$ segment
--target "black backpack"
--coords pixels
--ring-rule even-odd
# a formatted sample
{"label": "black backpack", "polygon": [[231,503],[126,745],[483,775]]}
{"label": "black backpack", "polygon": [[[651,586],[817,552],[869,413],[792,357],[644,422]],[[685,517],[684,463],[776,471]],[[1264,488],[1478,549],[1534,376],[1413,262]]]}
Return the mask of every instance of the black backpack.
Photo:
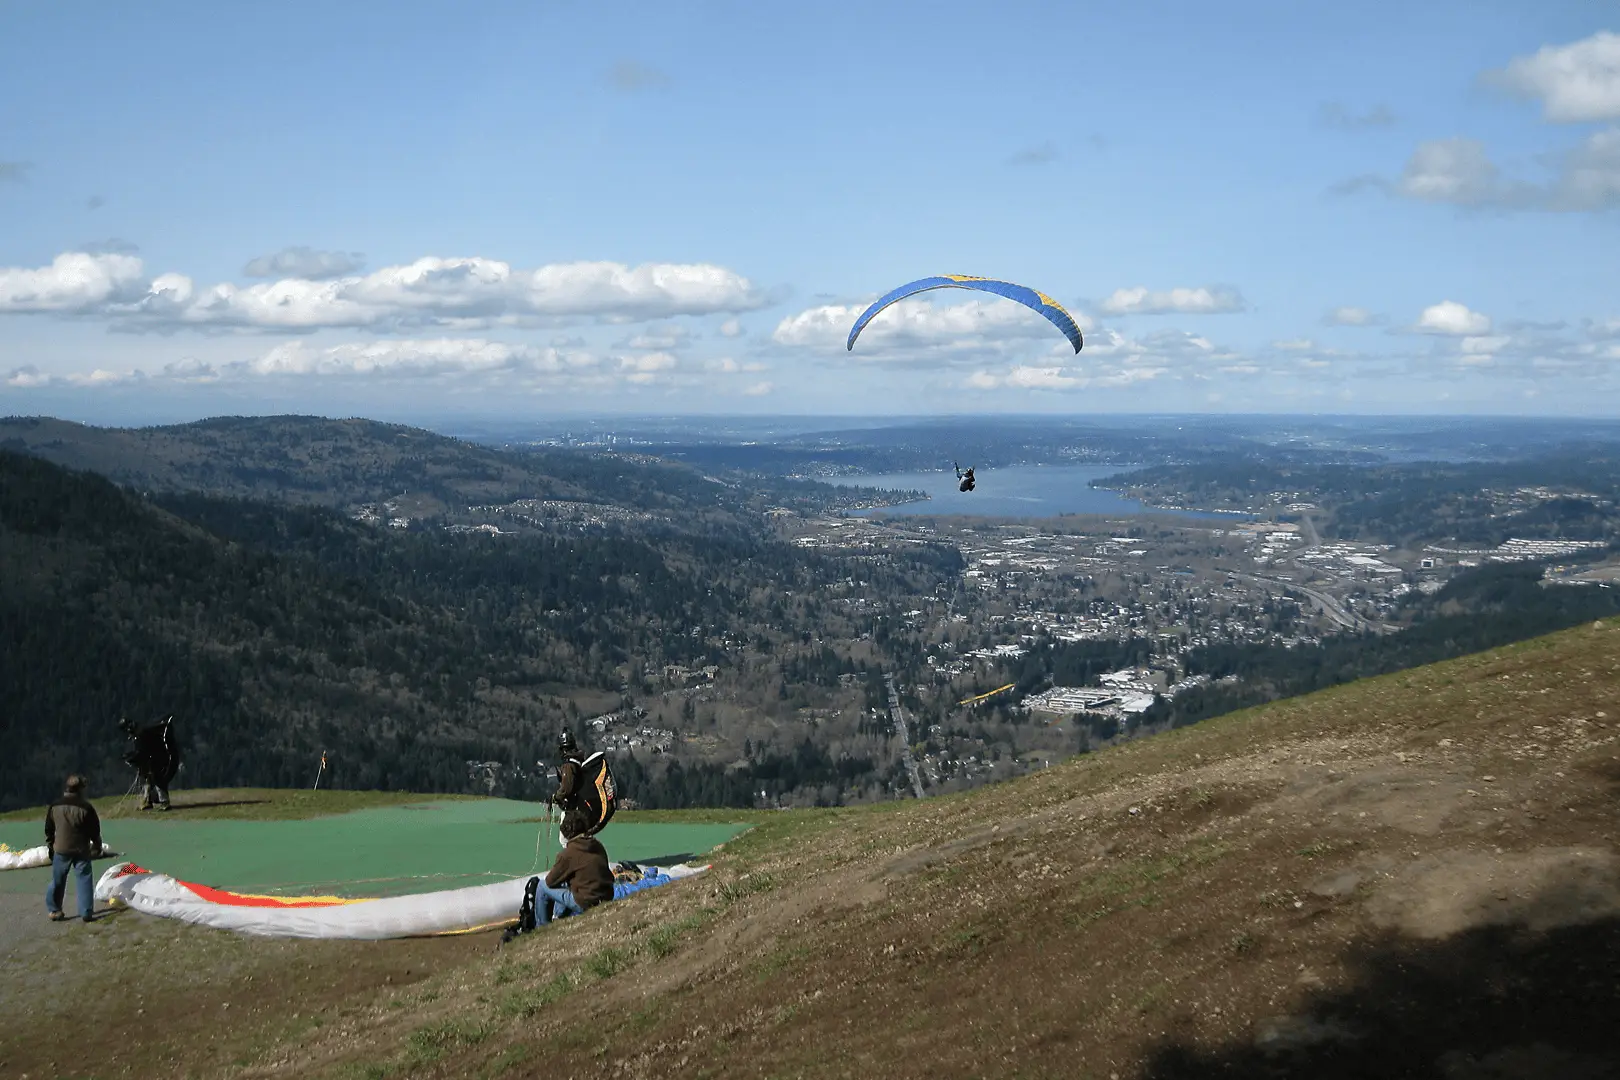
{"label": "black backpack", "polygon": [[617,795],[616,784],[604,751],[595,751],[579,764],[579,778],[573,812],[584,826],[584,832],[593,835],[607,825],[617,810]]}

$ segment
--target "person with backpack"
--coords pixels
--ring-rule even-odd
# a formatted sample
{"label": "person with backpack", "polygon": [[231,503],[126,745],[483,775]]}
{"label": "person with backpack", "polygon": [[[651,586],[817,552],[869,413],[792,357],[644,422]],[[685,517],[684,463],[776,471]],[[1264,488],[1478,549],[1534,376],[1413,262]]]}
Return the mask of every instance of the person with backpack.
{"label": "person with backpack", "polygon": [[121,719],[119,725],[130,745],[124,756],[125,762],[135,767],[144,785],[144,794],[139,809],[143,811],[155,808],[159,811],[168,811],[170,807],[168,788],[179,769],[181,757],[171,717],[138,730],[129,719]]}
{"label": "person with backpack", "polygon": [[571,733],[565,731],[559,739],[559,752],[562,762],[558,769],[558,788],[548,801],[563,811],[565,821],[575,817],[581,831],[592,836],[607,825],[617,809],[616,785],[604,751],[597,751],[581,759],[579,750]]}
{"label": "person with backpack", "polygon": [[565,814],[559,835],[563,845],[553,866],[535,891],[534,924],[543,927],[555,919],[580,914],[599,904],[614,899],[614,876],[604,847],[586,828],[585,820],[576,813]]}
{"label": "person with backpack", "polygon": [[572,733],[565,730],[559,738],[558,751],[561,762],[557,770],[558,787],[549,800],[551,804],[559,807],[565,814],[576,809],[580,788],[580,754]]}

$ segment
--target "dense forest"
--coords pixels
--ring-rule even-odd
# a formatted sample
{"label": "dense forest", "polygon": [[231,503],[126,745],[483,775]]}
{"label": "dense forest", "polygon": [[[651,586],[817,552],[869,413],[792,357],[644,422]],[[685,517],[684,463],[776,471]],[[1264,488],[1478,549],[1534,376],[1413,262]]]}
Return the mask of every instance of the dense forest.
{"label": "dense forest", "polygon": [[[767,532],[716,522],[703,533],[672,527],[631,533],[608,526],[587,536],[455,534],[367,527],[323,507],[176,493],[141,496],[93,474],[72,472],[32,457],[0,452],[0,745],[0,807],[38,801],[54,793],[64,772],[83,768],[122,788],[116,720],[176,715],[186,743],[185,785],[300,785],[323,750],[331,751],[343,786],[464,790],[469,759],[531,764],[545,757],[560,729],[578,724],[577,690],[595,690],[603,701],[650,688],[666,664],[741,664],[809,636],[807,619],[832,617],[813,606],[783,604],[782,596],[858,576],[874,593],[924,590],[960,571],[960,555],[947,546],[917,546],[855,563],[774,541]],[[722,784],[731,793],[820,785],[850,765],[807,758],[798,745],[785,745],[732,773],[630,767],[628,792],[645,805],[684,805]],[[530,793],[541,777],[509,768],[511,794]],[[864,632],[853,615],[846,632]]]}

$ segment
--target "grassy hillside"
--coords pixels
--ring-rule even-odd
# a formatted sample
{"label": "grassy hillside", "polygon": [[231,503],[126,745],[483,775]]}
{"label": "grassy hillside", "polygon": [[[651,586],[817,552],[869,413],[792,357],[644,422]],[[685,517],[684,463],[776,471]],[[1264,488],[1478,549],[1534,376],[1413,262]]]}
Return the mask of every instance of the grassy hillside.
{"label": "grassy hillside", "polygon": [[[851,1076],[1208,1077],[1255,1076],[1609,1077],[1620,1065],[1613,1020],[1620,1005],[1620,862],[1614,853],[1615,801],[1620,792],[1620,626],[1607,622],[1262,707],[1070,761],[1023,780],[944,799],[770,815],[720,853],[711,876],[642,895],[495,950],[493,938],[367,946],[249,941],[124,915],[92,927],[36,927],[52,948],[19,951],[8,970],[38,990],[21,1025],[0,1025],[0,1055],[17,1071],[42,1070],[63,1051],[9,1035],[20,1027],[43,1030],[92,1006],[104,1038],[73,1052],[90,1075],[162,1067],[177,1075],[384,1077]],[[165,990],[141,998],[132,956],[160,945],[166,952]],[[129,1039],[156,1011],[161,1034]]]}

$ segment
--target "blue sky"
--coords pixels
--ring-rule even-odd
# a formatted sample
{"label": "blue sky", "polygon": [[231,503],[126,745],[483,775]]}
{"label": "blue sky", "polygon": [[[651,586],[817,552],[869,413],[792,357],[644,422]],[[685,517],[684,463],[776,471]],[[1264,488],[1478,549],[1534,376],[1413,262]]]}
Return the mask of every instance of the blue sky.
{"label": "blue sky", "polygon": [[[0,12],[0,412],[131,423],[286,410],[406,419],[608,413],[1163,412],[1167,411],[1620,414],[1620,20],[1609,3],[1468,2],[1315,7],[1284,3],[1090,5],[876,4],[533,4],[7,5]],[[883,313],[848,353],[843,336],[865,303],[901,282],[936,273],[982,274],[1026,283],[1064,302],[1088,330],[1078,357],[1041,318],[1000,298],[937,292]]]}

